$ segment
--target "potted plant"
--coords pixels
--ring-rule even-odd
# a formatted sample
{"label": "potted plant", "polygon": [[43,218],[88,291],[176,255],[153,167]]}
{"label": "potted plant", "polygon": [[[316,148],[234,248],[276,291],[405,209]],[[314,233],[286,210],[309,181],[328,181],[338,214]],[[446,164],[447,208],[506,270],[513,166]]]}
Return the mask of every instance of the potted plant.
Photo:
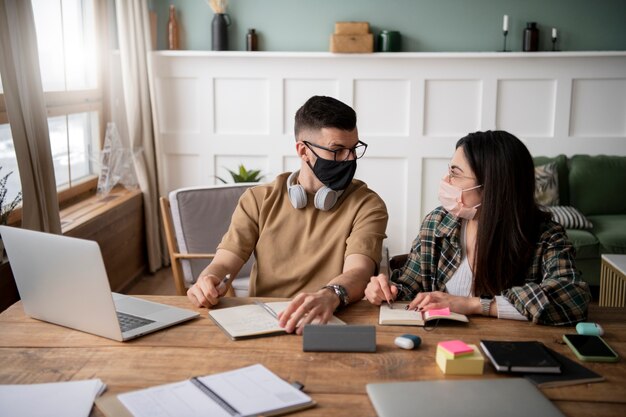
{"label": "potted plant", "polygon": [[[229,169],[226,170],[231,174],[234,183],[256,182],[260,182],[264,177],[263,175],[260,175],[260,170],[247,170],[242,163],[241,165],[240,163],[238,172],[233,171]],[[223,179],[219,177],[216,177],[217,179],[226,184],[228,182]]]}
{"label": "potted plant", "polygon": [[[21,203],[22,199],[22,192],[20,191],[9,204],[5,201],[7,194],[8,190],[6,185],[9,177],[13,172],[11,171],[0,179],[0,224],[5,225],[7,224],[10,215],[13,210]],[[0,171],[2,168],[0,165]]]}
{"label": "potted plant", "polygon": [[[0,224],[5,225],[8,223],[9,217],[13,210],[21,203],[22,199],[22,192],[20,191],[13,199],[10,203],[5,201],[8,191],[7,186],[7,182],[9,177],[13,172],[11,171],[0,179]],[[0,235],[0,256],[4,259],[4,246]],[[0,171],[2,168],[0,165]]]}

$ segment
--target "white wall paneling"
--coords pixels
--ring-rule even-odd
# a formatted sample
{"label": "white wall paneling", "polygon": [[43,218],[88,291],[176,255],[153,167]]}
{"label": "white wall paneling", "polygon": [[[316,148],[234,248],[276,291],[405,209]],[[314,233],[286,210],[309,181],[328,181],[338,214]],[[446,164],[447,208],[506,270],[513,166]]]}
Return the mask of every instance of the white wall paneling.
{"label": "white wall paneling", "polygon": [[449,137],[453,136],[462,137],[468,132],[480,130],[482,109],[482,82],[478,80],[452,80],[426,80],[425,94],[424,131],[425,136]]}
{"label": "white wall paneling", "polygon": [[321,95],[339,98],[339,85],[338,80],[332,79],[322,80],[324,79],[284,79],[284,86],[283,124],[284,128],[282,133],[286,135],[291,135],[294,128],[294,117],[296,112],[308,98],[314,95]]}
{"label": "white wall paneling", "polygon": [[572,136],[611,137],[626,137],[626,78],[618,79],[574,79],[572,90],[572,109],[571,132]]}
{"label": "white wall paneling", "polygon": [[231,179],[226,169],[236,170],[240,162],[250,169],[260,169],[269,181],[279,173],[299,168],[293,134],[293,118],[296,110],[312,95],[334,96],[357,110],[360,138],[370,145],[366,157],[359,161],[357,176],[380,194],[389,209],[388,242],[392,253],[407,252],[424,215],[437,205],[437,188],[458,139],[473,130],[508,129],[525,142],[534,155],[614,154],[626,156],[626,52],[538,53],[428,53],[364,54],[160,51],[151,54],[152,95],[159,168],[159,187],[162,195],[177,187],[218,183],[216,176]]}
{"label": "white wall paneling", "polygon": [[554,121],[556,97],[556,80],[499,80],[498,89],[496,125],[497,129],[510,131],[521,137],[554,137]]}

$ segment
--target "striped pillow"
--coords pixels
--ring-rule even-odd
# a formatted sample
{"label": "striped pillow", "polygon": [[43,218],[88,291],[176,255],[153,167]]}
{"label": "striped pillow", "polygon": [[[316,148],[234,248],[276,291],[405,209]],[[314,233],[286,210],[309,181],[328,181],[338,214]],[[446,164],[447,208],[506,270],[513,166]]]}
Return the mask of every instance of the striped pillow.
{"label": "striped pillow", "polygon": [[577,209],[571,206],[547,206],[543,208],[551,213],[554,221],[560,223],[565,229],[589,229],[593,228],[593,224]]}

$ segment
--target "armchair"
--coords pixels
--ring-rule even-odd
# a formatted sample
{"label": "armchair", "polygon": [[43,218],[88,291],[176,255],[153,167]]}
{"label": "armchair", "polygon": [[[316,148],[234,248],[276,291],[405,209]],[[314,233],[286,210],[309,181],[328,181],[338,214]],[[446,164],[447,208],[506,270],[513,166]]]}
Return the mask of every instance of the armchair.
{"label": "armchair", "polygon": [[[214,258],[216,249],[222,237],[228,229],[232,215],[239,199],[243,192],[257,183],[239,183],[224,185],[184,188],[172,191],[168,197],[161,197],[160,204],[166,235],[168,250],[170,256],[176,288],[179,295],[185,295],[188,287],[194,283],[200,273]],[[249,277],[254,260],[252,256],[232,282],[232,290],[228,289],[231,295],[240,296],[247,296],[249,287]]]}

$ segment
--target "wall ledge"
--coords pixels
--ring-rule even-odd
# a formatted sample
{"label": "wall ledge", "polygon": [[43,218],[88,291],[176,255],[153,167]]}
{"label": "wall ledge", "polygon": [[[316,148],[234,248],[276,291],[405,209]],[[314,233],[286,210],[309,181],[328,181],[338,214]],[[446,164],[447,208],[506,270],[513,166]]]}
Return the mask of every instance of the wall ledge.
{"label": "wall ledge", "polygon": [[618,57],[626,57],[626,51],[578,51],[556,52],[438,52],[361,53],[302,52],[257,51],[253,52],[241,51],[203,51],[179,50],[177,51],[152,51],[153,55],[159,57],[181,57],[192,58],[196,57],[235,58],[255,59],[280,58],[288,59],[299,58],[332,59],[350,59],[354,58],[363,59],[466,59],[495,59],[526,58],[530,59],[545,58]]}

